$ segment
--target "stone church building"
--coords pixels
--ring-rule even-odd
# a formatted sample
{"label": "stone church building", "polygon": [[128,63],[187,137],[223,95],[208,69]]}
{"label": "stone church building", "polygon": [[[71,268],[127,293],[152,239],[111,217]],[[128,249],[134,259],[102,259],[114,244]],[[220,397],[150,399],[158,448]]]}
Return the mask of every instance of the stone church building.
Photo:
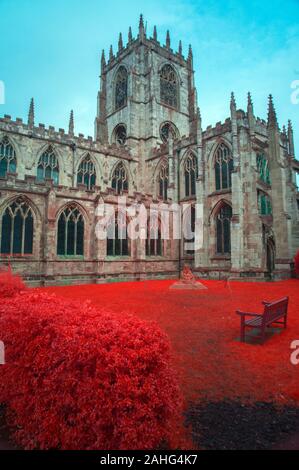
{"label": "stone church building", "polygon": [[[6,115],[0,119],[0,232],[1,266],[9,265],[34,285],[103,282],[110,280],[169,278],[177,277],[184,264],[189,264],[199,278],[278,279],[291,277],[293,258],[299,247],[299,196],[296,181],[299,163],[295,158],[292,124],[280,130],[271,95],[269,99],[267,121],[255,116],[250,93],[246,111],[238,109],[232,93],[228,119],[203,130],[194,80],[192,47],[187,57],[183,56],[181,42],[176,52],[172,47],[169,32],[164,45],[158,42],[156,27],[149,38],[141,16],[138,35],[135,39],[130,28],[126,46],[120,34],[116,55],[111,47],[108,60],[102,54],[100,86],[98,96],[94,138],[74,133],[74,116],[72,111],[68,131],[35,123],[34,101],[31,101],[27,123]],[[137,201],[146,207],[163,201],[167,207],[174,203],[200,205],[203,211],[202,244],[197,250],[185,249],[184,240],[161,240],[159,217],[157,221],[158,238],[143,240],[103,240],[95,238],[96,210],[100,200],[115,205],[119,195],[126,195],[128,205]],[[191,209],[193,227],[198,223],[196,209]]]}

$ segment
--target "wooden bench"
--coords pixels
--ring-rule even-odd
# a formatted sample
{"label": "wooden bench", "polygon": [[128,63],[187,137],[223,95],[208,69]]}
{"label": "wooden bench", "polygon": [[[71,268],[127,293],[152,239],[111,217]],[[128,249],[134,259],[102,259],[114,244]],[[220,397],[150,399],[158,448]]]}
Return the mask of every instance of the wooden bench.
{"label": "wooden bench", "polygon": [[[290,298],[286,297],[272,303],[263,301],[262,303],[264,306],[264,313],[262,314],[247,312],[243,312],[238,309],[236,313],[241,316],[241,331],[240,338],[242,342],[245,342],[245,328],[257,328],[261,330],[261,334],[260,337],[263,343],[265,340],[266,328],[274,324],[279,324],[286,328],[287,324],[288,304]],[[250,320],[246,320],[246,317],[253,317]]]}

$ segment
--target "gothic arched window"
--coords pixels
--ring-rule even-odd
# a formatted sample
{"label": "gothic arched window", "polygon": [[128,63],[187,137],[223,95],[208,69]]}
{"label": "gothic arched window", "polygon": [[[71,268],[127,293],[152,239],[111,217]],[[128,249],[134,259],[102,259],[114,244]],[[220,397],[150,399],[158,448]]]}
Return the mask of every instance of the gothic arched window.
{"label": "gothic arched window", "polygon": [[57,236],[57,254],[63,256],[83,256],[84,252],[84,218],[79,210],[76,205],[70,205],[64,209],[60,216],[58,221]]}
{"label": "gothic arched window", "polygon": [[17,165],[16,155],[14,149],[10,143],[9,139],[5,136],[0,143],[0,176],[1,178],[5,178],[8,172],[9,173],[15,173],[16,171],[16,163]]}
{"label": "gothic arched window", "polygon": [[222,144],[217,148],[215,162],[215,170],[216,190],[219,190],[231,188],[232,180],[231,176],[233,169],[233,159],[231,153],[229,149],[226,145]]}
{"label": "gothic arched window", "polygon": [[123,164],[124,163],[119,163],[116,167],[113,173],[112,180],[112,188],[118,193],[116,194],[120,194],[124,191],[128,191],[128,181],[127,172]]}
{"label": "gothic arched window", "polygon": [[57,158],[55,153],[51,146],[41,155],[38,163],[37,172],[37,177],[38,181],[43,181],[47,178],[53,180],[56,185],[59,181],[59,167]]}
{"label": "gothic arched window", "polygon": [[107,230],[107,256],[129,256],[128,232],[127,231],[127,221],[125,212],[120,212],[115,214],[108,225]]}
{"label": "gothic arched window", "polygon": [[231,253],[231,228],[232,208],[227,204],[223,204],[220,209],[216,216],[216,250],[217,254],[225,255]]}
{"label": "gothic arched window", "polygon": [[115,109],[117,110],[127,105],[127,101],[128,79],[128,74],[126,69],[124,66],[120,66],[116,75],[115,84]]}
{"label": "gothic arched window", "polygon": [[119,124],[115,129],[113,135],[114,133],[114,137],[113,140],[116,144],[120,146],[124,146],[126,143],[127,137],[127,133],[126,128],[123,124]]}
{"label": "gothic arched window", "polygon": [[160,137],[163,143],[167,143],[169,140],[170,135],[171,135],[173,140],[177,139],[178,137],[178,131],[174,124],[170,122],[166,122],[161,126],[160,131]]}
{"label": "gothic arched window", "polygon": [[161,198],[165,201],[167,201],[168,197],[168,193],[169,173],[169,169],[168,164],[165,162],[161,165],[158,177],[159,193],[160,198]]}
{"label": "gothic arched window", "polygon": [[185,183],[185,196],[187,197],[196,195],[196,189],[197,167],[197,161],[196,157],[192,154],[189,154],[187,158],[186,159],[184,167]]}
{"label": "gothic arched window", "polygon": [[163,67],[160,73],[160,94],[161,102],[174,108],[178,108],[178,80],[177,75],[175,71],[171,65],[167,64],[163,66]]}
{"label": "gothic arched window", "polygon": [[155,214],[151,213],[150,218],[148,224],[146,246],[146,256],[162,256],[162,245],[161,230],[160,228],[158,216]]}
{"label": "gothic arched window", "polygon": [[265,155],[263,153],[261,154],[257,154],[257,168],[259,175],[260,179],[265,183],[269,185],[271,184],[270,173],[268,163],[268,161]]}
{"label": "gothic arched window", "polygon": [[82,161],[79,166],[77,173],[77,183],[80,184],[84,184],[88,190],[90,190],[95,186],[96,182],[96,173],[94,164],[89,155],[87,155]]}
{"label": "gothic arched window", "polygon": [[25,255],[33,253],[33,238],[34,222],[32,210],[26,201],[21,197],[19,197],[7,207],[2,217],[1,244],[1,254],[12,255]]}

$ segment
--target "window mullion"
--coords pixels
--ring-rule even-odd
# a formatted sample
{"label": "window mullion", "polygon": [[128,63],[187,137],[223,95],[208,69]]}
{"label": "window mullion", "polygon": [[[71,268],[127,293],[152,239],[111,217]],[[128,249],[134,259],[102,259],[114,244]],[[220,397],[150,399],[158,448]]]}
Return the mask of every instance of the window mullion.
{"label": "window mullion", "polygon": [[77,254],[77,228],[78,218],[75,222],[74,233],[74,253],[76,257]]}
{"label": "window mullion", "polygon": [[11,232],[10,249],[10,254],[13,255],[13,248],[14,232],[14,224],[15,216],[14,213],[11,217],[12,219]]}
{"label": "window mullion", "polygon": [[65,218],[65,247],[64,254],[67,255],[67,248],[68,232],[68,218]]}
{"label": "window mullion", "polygon": [[224,189],[223,188],[223,160],[221,157],[219,168],[220,166],[220,190]]}
{"label": "window mullion", "polygon": [[21,255],[24,255],[24,250],[25,234],[25,219],[23,215],[22,220],[22,236],[21,251]]}

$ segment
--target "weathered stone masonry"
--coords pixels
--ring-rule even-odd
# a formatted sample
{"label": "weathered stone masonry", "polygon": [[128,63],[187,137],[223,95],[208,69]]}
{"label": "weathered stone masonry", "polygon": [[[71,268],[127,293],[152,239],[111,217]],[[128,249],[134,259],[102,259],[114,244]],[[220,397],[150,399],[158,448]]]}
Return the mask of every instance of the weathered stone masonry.
{"label": "weathered stone masonry", "polygon": [[[67,283],[101,282],[111,280],[176,277],[183,263],[191,264],[199,277],[250,279],[277,279],[290,277],[293,258],[299,247],[299,198],[296,180],[299,164],[295,156],[292,124],[279,130],[273,102],[270,95],[267,121],[255,117],[250,94],[246,111],[238,110],[232,93],[229,118],[203,131],[194,80],[193,55],[191,47],[187,58],[183,57],[181,43],[177,53],[172,49],[168,32],[165,46],[158,43],[156,27],[152,38],[147,38],[142,17],[137,37],[133,38],[130,28],[127,46],[120,35],[117,55],[111,48],[108,62],[103,52],[101,63],[101,78],[94,138],[74,135],[74,116],[72,111],[68,132],[35,124],[34,102],[30,104],[28,123],[6,116],[0,119],[0,147],[2,141],[2,173],[0,179],[0,239],[15,231],[3,217],[17,198],[32,210],[33,222],[33,240],[31,253],[16,252],[12,241],[7,250],[2,242],[1,265],[9,264],[35,285]],[[129,241],[128,252],[121,256],[107,254],[107,242],[95,238],[96,210],[99,200],[116,204],[118,192],[127,196],[129,204],[137,200],[148,207],[165,199],[167,206],[174,202],[203,205],[203,246],[194,253],[184,250],[184,241],[163,240],[160,251],[147,253],[144,240]],[[62,255],[57,252],[59,219],[65,208],[78,208],[84,222],[84,252]],[[50,177],[45,163],[44,178],[40,177],[42,159],[47,152],[57,160],[57,169],[53,163]],[[94,173],[95,185],[77,175],[91,166]],[[6,156],[8,145],[16,159]]]}

